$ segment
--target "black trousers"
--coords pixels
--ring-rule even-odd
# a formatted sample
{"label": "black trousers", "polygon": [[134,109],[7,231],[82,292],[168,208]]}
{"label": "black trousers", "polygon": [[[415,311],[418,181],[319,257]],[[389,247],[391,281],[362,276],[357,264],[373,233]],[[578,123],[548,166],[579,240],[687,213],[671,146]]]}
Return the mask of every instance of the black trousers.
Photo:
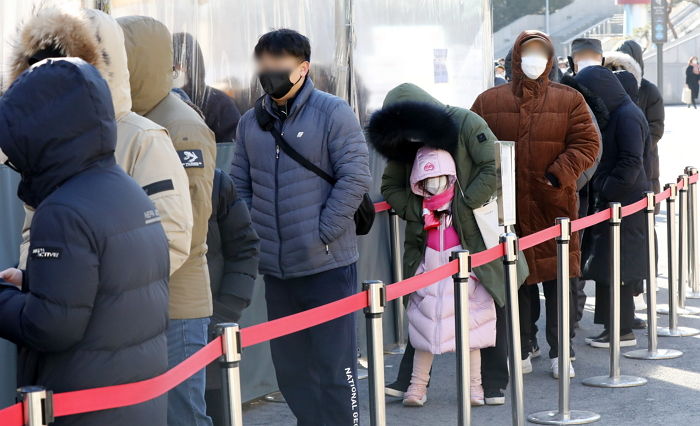
{"label": "black trousers", "polygon": [[[551,281],[546,281],[542,283],[545,299],[546,323],[546,339],[550,347],[549,354],[550,359],[558,357],[558,315],[557,311],[558,301],[558,285],[556,280]],[[535,303],[540,304],[539,297],[533,299],[531,291],[526,287],[532,287],[524,284],[519,291],[519,304],[521,324],[531,324],[530,315],[532,309],[531,304]],[[576,316],[576,295],[578,291],[576,286],[578,278],[570,278],[570,306],[569,310],[570,316],[570,335],[572,339],[575,335],[573,326]],[[526,358],[531,349],[531,327],[521,327],[521,345],[522,357]]]}
{"label": "black trousers", "polygon": [[587,300],[587,297],[585,293],[585,287],[586,281],[582,278],[577,278],[576,284],[576,288],[577,292],[576,295],[576,321],[579,322],[581,321],[585,308],[585,304]]}
{"label": "black trousers", "polygon": [[[356,379],[356,332],[353,314],[270,341],[271,354],[279,388],[300,426],[359,425],[359,400]],[[352,265],[301,278],[283,280],[268,276],[265,277],[268,318],[272,320],[323,305],[355,293],[357,288],[356,265]]]}
{"label": "black trousers", "polygon": [[496,345],[492,347],[481,349],[482,385],[485,391],[494,390],[501,390],[506,388],[509,380],[508,365],[508,348],[507,327],[506,312],[504,307],[500,307],[496,305],[497,322],[496,323]]}
{"label": "black trousers", "polygon": [[[626,334],[632,331],[635,310],[634,299],[634,295],[637,289],[643,284],[638,281],[629,281],[620,287],[620,326],[621,334]],[[606,283],[596,283],[596,299],[594,321],[597,324],[603,324],[606,330],[609,330],[610,307],[610,286]]]}

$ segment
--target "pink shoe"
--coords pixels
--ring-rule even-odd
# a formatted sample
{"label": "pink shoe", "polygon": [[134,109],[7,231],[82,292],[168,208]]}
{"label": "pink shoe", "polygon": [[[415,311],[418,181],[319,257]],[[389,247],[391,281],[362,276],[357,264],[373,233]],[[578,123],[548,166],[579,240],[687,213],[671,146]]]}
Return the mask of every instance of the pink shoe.
{"label": "pink shoe", "polygon": [[484,395],[484,391],[482,385],[478,384],[471,384],[470,387],[470,401],[472,406],[482,406],[485,404]]}
{"label": "pink shoe", "polygon": [[410,384],[410,385],[404,395],[403,405],[407,407],[423,407],[427,400],[427,385]]}

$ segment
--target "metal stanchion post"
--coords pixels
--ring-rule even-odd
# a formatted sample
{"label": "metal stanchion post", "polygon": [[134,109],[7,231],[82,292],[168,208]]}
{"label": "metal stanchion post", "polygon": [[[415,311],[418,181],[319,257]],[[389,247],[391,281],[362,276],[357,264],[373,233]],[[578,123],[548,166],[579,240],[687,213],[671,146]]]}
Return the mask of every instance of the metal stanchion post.
{"label": "metal stanchion post", "polygon": [[222,377],[222,394],[226,415],[225,424],[232,426],[243,426],[242,404],[240,374],[241,346],[239,325],[235,323],[221,323],[216,325],[216,334],[222,338],[223,355],[219,359]]}
{"label": "metal stanchion post", "polygon": [[500,243],[505,243],[505,254],[503,260],[505,272],[506,298],[506,315],[508,330],[509,358],[508,359],[511,382],[512,414],[512,424],[520,426],[525,425],[523,377],[522,368],[519,313],[518,290],[519,286],[517,274],[518,246],[518,240],[516,235],[512,233],[506,233],[500,235]]}
{"label": "metal stanchion post", "polygon": [[470,323],[469,316],[469,289],[468,284],[471,271],[471,264],[469,251],[462,250],[453,253],[450,259],[459,261],[459,272],[453,276],[454,282],[455,321],[456,341],[457,376],[458,398],[458,425],[467,426],[471,424],[470,379],[470,354],[469,327]]}
{"label": "metal stanchion post", "polygon": [[17,389],[18,399],[21,400],[24,424],[24,426],[43,426],[48,425],[54,422],[53,405],[53,393],[40,386],[26,386]]}
{"label": "metal stanchion post", "polygon": [[[689,263],[691,272],[689,276],[691,288],[691,292],[687,294],[687,298],[700,298],[700,217],[699,192],[700,183],[691,183],[689,189],[689,209],[690,259]],[[698,169],[689,165],[684,172],[691,177],[698,174]]]}
{"label": "metal stanchion post", "polygon": [[569,218],[557,218],[556,223],[561,229],[561,236],[557,238],[558,278],[558,317],[559,401],[558,410],[545,411],[532,414],[528,416],[528,421],[539,424],[554,425],[587,424],[600,420],[600,415],[589,411],[570,410],[570,313],[569,247],[571,236],[571,224]]}
{"label": "metal stanchion post", "polygon": [[[389,211],[390,219],[391,252],[392,254],[392,265],[394,282],[398,282],[403,280],[403,265],[401,251],[400,218],[393,209]],[[396,336],[396,344],[391,348],[385,352],[389,354],[403,354],[405,350],[407,340],[405,330],[405,315],[404,296],[394,299],[394,309]]]}
{"label": "metal stanchion post", "polygon": [[678,180],[683,182],[683,188],[679,190],[679,194],[678,198],[679,202],[678,208],[679,212],[679,295],[678,315],[694,315],[700,313],[700,308],[686,306],[686,297],[687,287],[689,283],[689,242],[690,238],[689,229],[689,212],[688,208],[689,194],[688,190],[689,182],[688,175],[684,174],[679,176]]}
{"label": "metal stanchion post", "polygon": [[657,344],[658,339],[657,332],[656,303],[656,291],[657,287],[656,266],[655,258],[656,254],[654,229],[655,227],[655,194],[651,191],[646,192],[647,205],[645,211],[646,215],[647,235],[647,293],[647,303],[648,339],[648,349],[643,349],[635,350],[622,354],[626,357],[636,359],[640,359],[655,360],[676,358],[682,356],[683,352],[672,349],[658,349]]}
{"label": "metal stanchion post", "polygon": [[667,201],[667,237],[668,259],[668,299],[669,301],[667,309],[659,308],[656,312],[669,314],[669,327],[658,328],[658,335],[666,337],[676,337],[691,336],[700,333],[700,330],[678,326],[678,316],[677,305],[679,300],[678,295],[678,289],[679,283],[678,276],[678,237],[676,227],[676,199],[678,195],[677,185],[673,183],[665,185],[665,189],[670,189],[671,193]]}
{"label": "metal stanchion post", "polygon": [[365,281],[363,284],[363,291],[367,291],[369,306],[364,311],[366,320],[367,342],[367,348],[369,364],[370,420],[371,426],[386,426],[386,419],[384,393],[384,388],[385,384],[384,373],[383,332],[382,316],[386,302],[385,288],[382,281]]}
{"label": "metal stanchion post", "polygon": [[610,230],[610,289],[610,314],[609,325],[610,371],[608,376],[598,376],[584,380],[584,385],[607,388],[617,388],[639,386],[648,383],[645,378],[620,374],[620,288],[622,284],[621,279],[621,235],[622,207],[620,203],[614,202],[609,204],[611,209]]}

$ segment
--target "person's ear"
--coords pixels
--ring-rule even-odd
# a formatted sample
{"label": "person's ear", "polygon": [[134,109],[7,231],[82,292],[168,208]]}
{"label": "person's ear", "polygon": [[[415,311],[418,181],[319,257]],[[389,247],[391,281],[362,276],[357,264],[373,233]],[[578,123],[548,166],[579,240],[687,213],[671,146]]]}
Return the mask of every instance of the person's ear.
{"label": "person's ear", "polygon": [[310,62],[306,61],[305,61],[301,63],[300,73],[302,77],[304,77],[308,76],[310,69]]}

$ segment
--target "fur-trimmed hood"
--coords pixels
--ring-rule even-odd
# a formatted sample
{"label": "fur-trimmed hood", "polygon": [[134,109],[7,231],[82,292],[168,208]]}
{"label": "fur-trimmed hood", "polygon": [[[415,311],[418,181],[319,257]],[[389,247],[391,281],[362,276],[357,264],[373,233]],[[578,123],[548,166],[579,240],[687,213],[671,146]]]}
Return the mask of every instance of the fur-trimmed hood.
{"label": "fur-trimmed hood", "polygon": [[418,150],[422,145],[455,153],[459,135],[457,125],[449,114],[446,106],[442,104],[422,89],[412,84],[402,84],[390,92],[385,100],[383,108],[372,115],[367,130],[368,140],[378,152],[388,159],[409,163],[413,163]]}
{"label": "fur-trimmed hood", "polygon": [[630,72],[635,77],[638,86],[641,86],[642,80],[642,69],[635,59],[631,56],[625,53],[618,51],[613,51],[604,53],[604,66],[614,71],[624,70]]}
{"label": "fur-trimmed hood", "polygon": [[59,8],[41,8],[20,29],[19,35],[10,55],[9,83],[13,81],[36,61],[49,57],[79,57],[97,68],[103,78],[107,81],[111,91],[116,118],[119,119],[131,111],[131,103],[128,68],[122,30],[113,18],[101,11],[93,10],[72,11]]}
{"label": "fur-trimmed hood", "polygon": [[560,83],[570,87],[578,91],[584,98],[595,118],[598,126],[601,130],[605,129],[609,120],[609,111],[602,99],[596,95],[590,90],[577,82],[575,78],[568,74],[564,74]]}

